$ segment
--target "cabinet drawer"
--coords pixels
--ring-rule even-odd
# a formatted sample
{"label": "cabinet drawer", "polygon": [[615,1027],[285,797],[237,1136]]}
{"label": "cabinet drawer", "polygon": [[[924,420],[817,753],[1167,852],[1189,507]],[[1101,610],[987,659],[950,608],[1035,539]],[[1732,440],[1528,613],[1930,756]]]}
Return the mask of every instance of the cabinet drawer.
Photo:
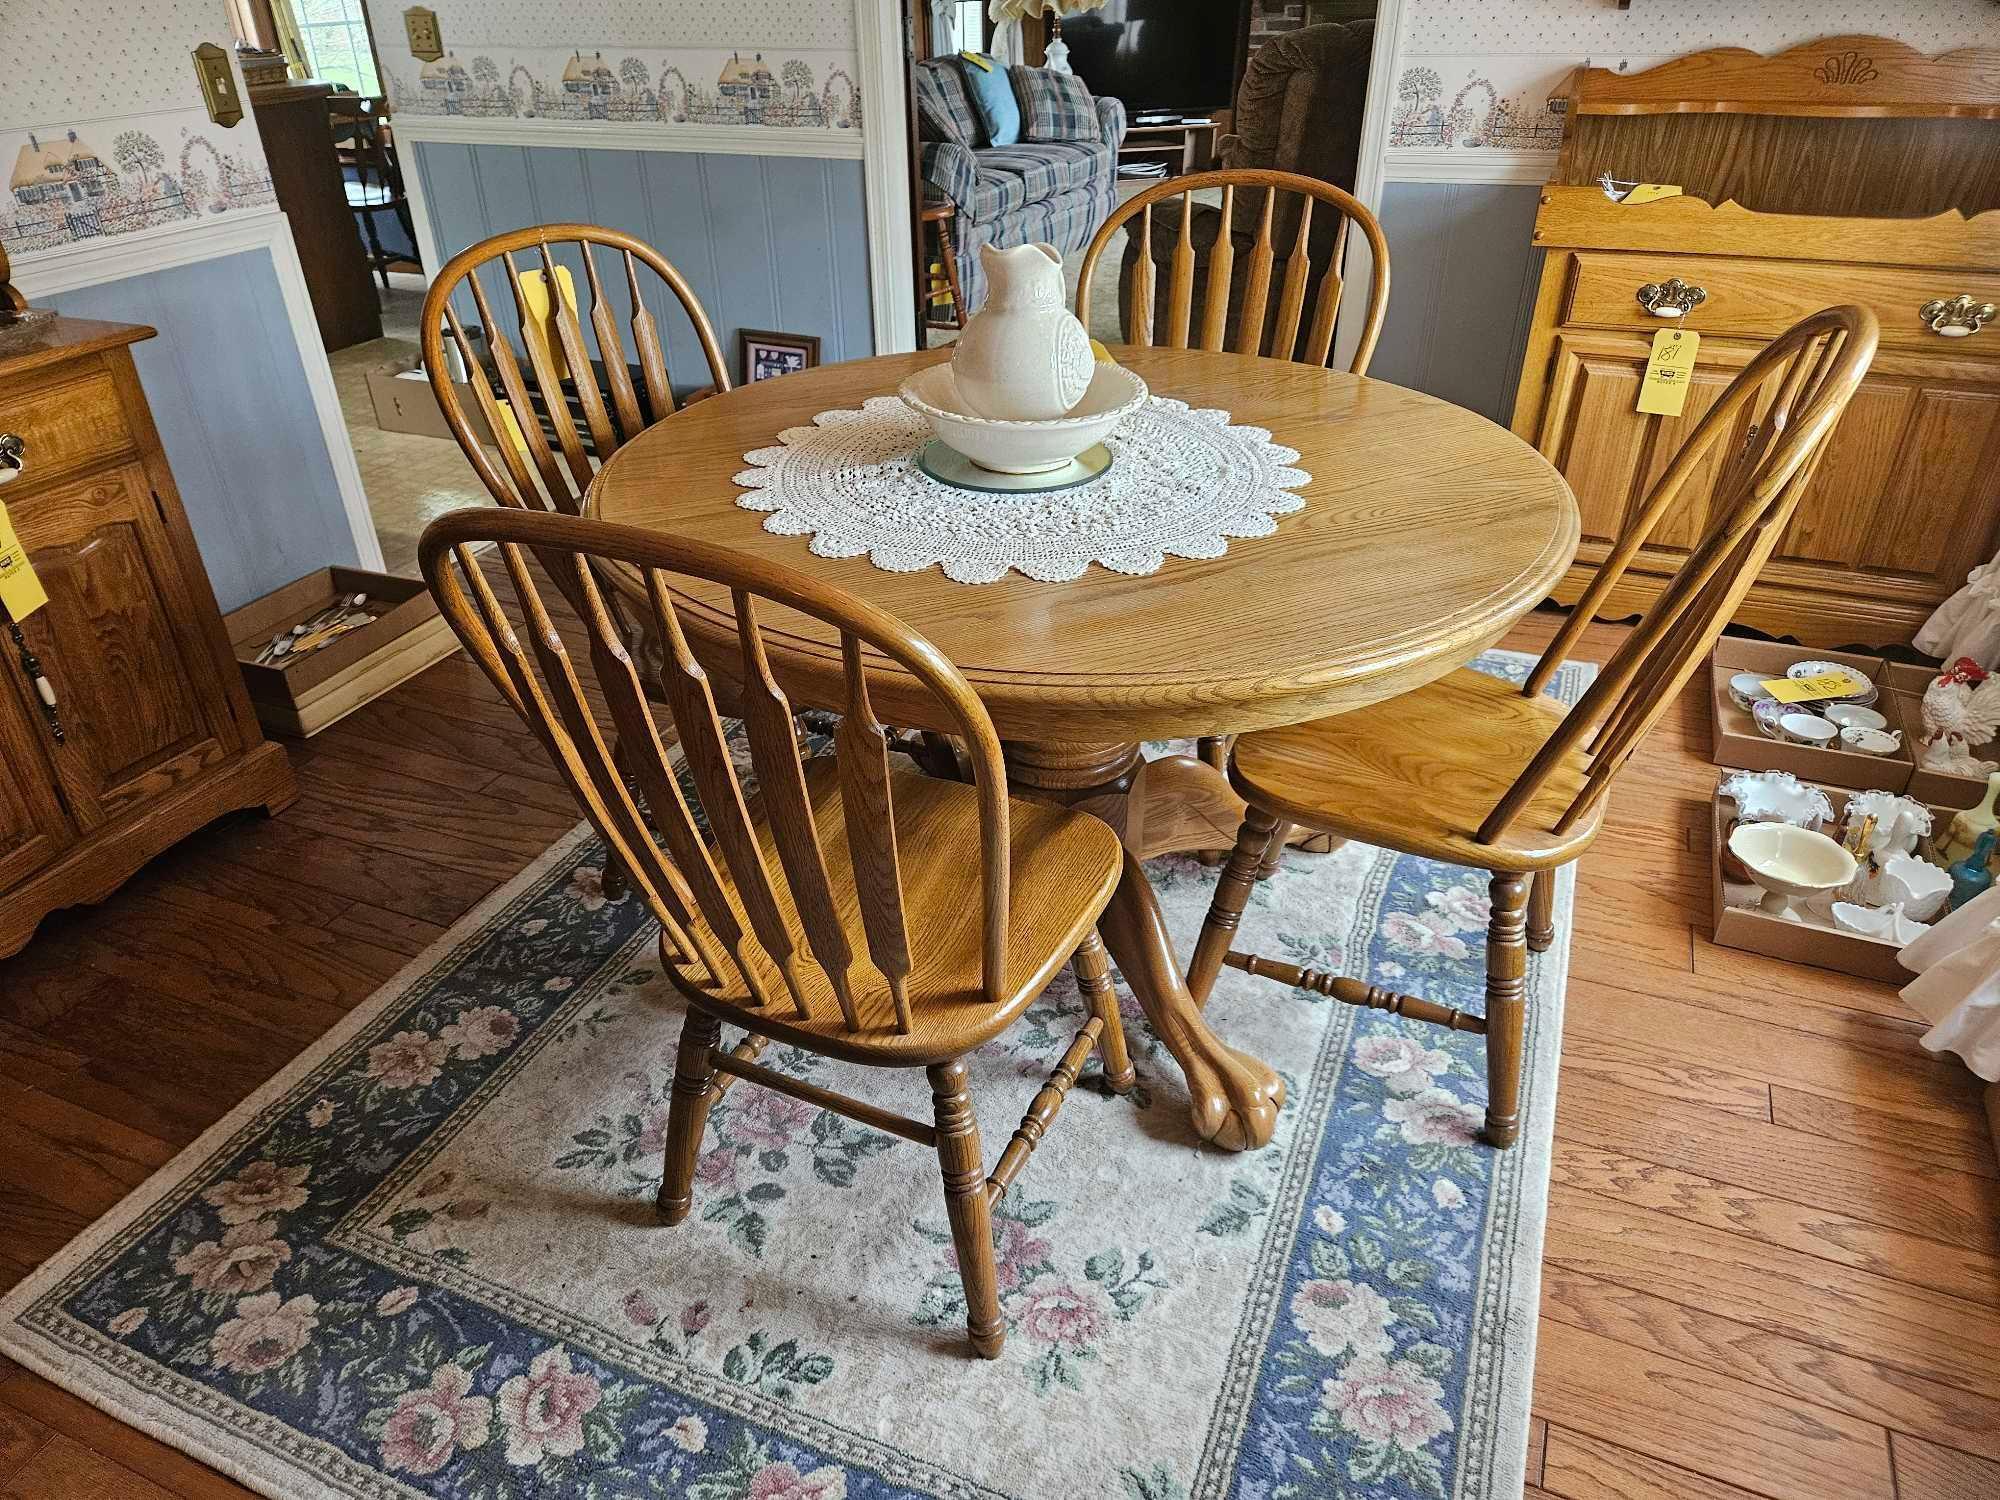
{"label": "cabinet drawer", "polygon": [[[1575,252],[1574,267],[1563,322],[1569,326],[1649,330],[1681,325],[1701,333],[1756,338],[1774,337],[1807,315],[1833,305],[1853,303],[1870,308],[1879,319],[1883,344],[2000,359],[2000,316],[1972,335],[1953,337],[1931,331],[1918,313],[1927,302],[1969,295],[1975,303],[2000,302],[2000,274],[1649,253]],[[1705,291],[1706,298],[1680,319],[1649,314],[1638,299],[1639,288],[1675,278]]]}
{"label": "cabinet drawer", "polygon": [[0,431],[15,433],[25,441],[24,466],[19,480],[8,486],[10,504],[21,492],[132,450],[134,444],[112,372],[100,364],[78,367],[71,378],[27,388],[0,388]]}

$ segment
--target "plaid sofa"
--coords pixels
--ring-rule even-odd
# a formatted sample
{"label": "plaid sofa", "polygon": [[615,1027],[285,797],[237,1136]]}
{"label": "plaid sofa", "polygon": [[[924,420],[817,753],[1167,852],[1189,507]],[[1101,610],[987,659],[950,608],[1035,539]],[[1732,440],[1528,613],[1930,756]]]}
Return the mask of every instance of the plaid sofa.
{"label": "plaid sofa", "polygon": [[[956,213],[949,227],[968,312],[982,306],[987,286],[977,251],[986,244],[1004,247],[1046,240],[1065,253],[1083,248],[1116,204],[1116,150],[1127,128],[1123,105],[1113,97],[1093,99],[1097,139],[1028,141],[1000,147],[988,145],[956,57],[916,63],[913,79],[921,150],[921,173],[927,200],[952,202]],[[1089,130],[1088,122],[1066,118],[1063,100],[1040,98],[1037,69],[1013,70],[1025,126],[1039,106],[1044,123],[1053,117],[1067,130]]]}

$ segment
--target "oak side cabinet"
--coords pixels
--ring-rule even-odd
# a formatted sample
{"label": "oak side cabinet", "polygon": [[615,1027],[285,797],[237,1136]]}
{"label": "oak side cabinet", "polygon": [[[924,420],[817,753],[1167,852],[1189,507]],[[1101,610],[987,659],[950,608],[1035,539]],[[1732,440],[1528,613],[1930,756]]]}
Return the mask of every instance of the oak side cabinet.
{"label": "oak side cabinet", "polygon": [[0,432],[19,436],[21,467],[0,495],[49,601],[19,623],[0,617],[0,957],[21,949],[43,916],[59,907],[102,900],[151,857],[225,812],[255,805],[278,812],[297,795],[284,750],[262,738],[135,370],[129,346],[155,333],[144,327],[58,317],[36,344],[0,356]]}

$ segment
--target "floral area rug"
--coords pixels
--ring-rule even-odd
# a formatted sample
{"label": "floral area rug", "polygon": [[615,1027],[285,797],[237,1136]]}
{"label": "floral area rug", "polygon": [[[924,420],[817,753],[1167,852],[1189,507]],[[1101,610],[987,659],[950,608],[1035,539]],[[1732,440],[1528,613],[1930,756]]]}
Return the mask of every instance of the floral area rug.
{"label": "floral area rug", "polygon": [[[971,1357],[934,1155],[786,1097],[741,1083],[713,1111],[688,1223],[663,1229],[653,1211],[680,1004],[658,972],[654,929],[636,900],[605,901],[596,841],[579,828],[0,1304],[0,1352],[271,1496],[760,1500],[1377,1497],[1500,1500],[1521,1488],[1571,895],[1561,882],[1556,946],[1531,960],[1525,1136],[1508,1154],[1475,1144],[1485,1087],[1480,1042],[1224,972],[1208,1010],[1220,1035],[1284,1073],[1289,1100],[1267,1148],[1231,1156],[1193,1138],[1180,1074],[1125,995],[1140,1090],[1120,1100],[1080,1086],[996,1216],[1006,1348],[997,1363]],[[1487,901],[1481,876],[1351,844],[1329,856],[1290,853],[1245,914],[1243,939],[1260,950],[1478,1007]],[[989,1163],[1086,1011],[1066,974],[1007,1036],[974,1056],[972,1085]],[[779,1067],[924,1117],[923,1074],[864,1071],[793,1052]],[[1189,952],[1217,872],[1174,857],[1149,867],[1182,953]],[[1571,702],[1593,669],[1571,666],[1557,684]],[[1519,678],[1522,658],[1493,652],[1480,665]]]}

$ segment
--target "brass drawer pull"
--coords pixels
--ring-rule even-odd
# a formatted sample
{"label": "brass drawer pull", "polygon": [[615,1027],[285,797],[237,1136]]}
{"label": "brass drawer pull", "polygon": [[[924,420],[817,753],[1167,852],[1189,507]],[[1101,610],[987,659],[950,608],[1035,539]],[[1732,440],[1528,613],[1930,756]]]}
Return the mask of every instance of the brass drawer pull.
{"label": "brass drawer pull", "polygon": [[1682,317],[1707,299],[1706,290],[1698,285],[1690,285],[1675,277],[1660,283],[1649,283],[1637,288],[1637,300],[1647,312],[1657,317],[1668,318]]}
{"label": "brass drawer pull", "polygon": [[1996,305],[1990,302],[1976,304],[1969,295],[1962,294],[1950,300],[1934,299],[1924,304],[1919,310],[1919,317],[1933,333],[1946,337],[1967,337],[1977,332],[1996,315]]}

